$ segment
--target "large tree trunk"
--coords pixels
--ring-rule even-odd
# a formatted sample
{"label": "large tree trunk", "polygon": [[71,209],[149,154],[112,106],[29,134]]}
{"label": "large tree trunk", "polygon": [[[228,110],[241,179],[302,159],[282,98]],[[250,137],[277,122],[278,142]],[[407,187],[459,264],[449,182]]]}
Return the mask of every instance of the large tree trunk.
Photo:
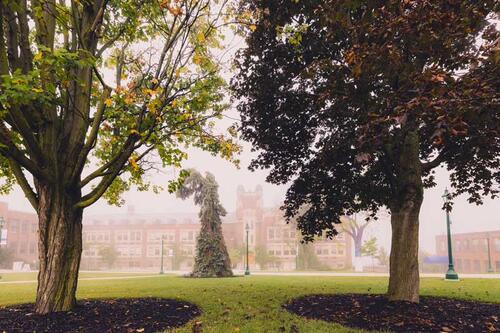
{"label": "large tree trunk", "polygon": [[391,207],[392,240],[390,258],[390,274],[388,296],[390,300],[415,302],[419,302],[419,278],[418,255],[419,227],[419,213],[423,199],[423,189],[421,164],[419,158],[419,144],[418,135],[414,132],[409,132],[406,136],[399,152],[399,158],[396,173],[397,189]]}
{"label": "large tree trunk", "polygon": [[54,189],[46,185],[38,184],[39,204],[38,210],[39,224],[39,257],[40,265],[38,279],[38,285],[35,308],[37,314],[46,314],[51,312],[71,310],[75,306],[78,274],[82,249],[82,209],[74,207],[81,195],[78,190],[68,192],[61,189]]}

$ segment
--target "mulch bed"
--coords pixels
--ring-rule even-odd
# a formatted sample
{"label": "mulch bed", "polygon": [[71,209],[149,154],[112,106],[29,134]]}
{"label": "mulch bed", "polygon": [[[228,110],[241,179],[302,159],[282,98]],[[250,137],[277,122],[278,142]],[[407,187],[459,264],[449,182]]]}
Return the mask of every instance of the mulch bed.
{"label": "mulch bed", "polygon": [[311,319],[318,319],[337,323],[348,327],[369,330],[382,330],[396,332],[469,332],[473,333],[484,332],[500,332],[500,304],[478,302],[446,298],[430,297],[421,297],[419,304],[404,302],[389,302],[384,295],[348,294],[340,294],[338,295],[311,295],[294,299],[284,305],[285,309],[295,314]]}
{"label": "mulch bed", "polygon": [[33,313],[33,304],[29,304],[0,308],[0,332],[122,332],[156,332],[171,328],[180,327],[201,313],[200,309],[195,305],[185,302],[169,299],[147,298],[139,299],[122,299],[81,301],[73,311],[55,313],[47,315],[37,315]]}

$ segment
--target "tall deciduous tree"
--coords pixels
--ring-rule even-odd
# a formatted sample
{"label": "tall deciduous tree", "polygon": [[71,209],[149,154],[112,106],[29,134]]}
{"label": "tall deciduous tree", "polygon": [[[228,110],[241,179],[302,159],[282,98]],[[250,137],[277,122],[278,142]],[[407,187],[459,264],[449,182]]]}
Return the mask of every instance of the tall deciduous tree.
{"label": "tall deciduous tree", "polygon": [[[222,101],[224,82],[219,75],[219,65],[211,50],[219,47],[221,19],[225,1],[209,0],[147,1],[139,0],[32,0],[0,1],[0,176],[5,180],[2,191],[17,182],[39,216],[39,257],[40,265],[35,311],[40,314],[71,309],[74,305],[82,246],[82,211],[103,196],[111,203],[120,204],[119,194],[135,185],[142,191],[151,187],[144,173],[159,166],[178,166],[187,155],[178,147],[195,146],[229,158],[235,147],[230,141],[213,134],[211,118],[220,117],[225,107]],[[172,182],[169,189],[175,191],[178,182]]]}
{"label": "tall deciduous tree", "polygon": [[345,217],[341,226],[342,231],[348,234],[352,238],[354,243],[354,247],[355,257],[359,257],[362,255],[361,252],[363,236],[364,232],[366,228],[369,224],[371,220],[364,220],[363,222],[359,222],[355,215],[354,218]]}
{"label": "tall deciduous tree", "polygon": [[249,140],[260,153],[250,166],[254,168],[271,168],[268,181],[279,184],[293,182],[287,193],[284,207],[289,218],[296,216],[302,206],[308,210],[298,218],[298,226],[308,240],[326,229],[331,237],[336,234],[335,225],[342,215],[350,216],[359,211],[376,212],[385,205],[391,214],[392,238],[388,295],[390,299],[419,302],[418,244],[419,214],[425,188],[436,186],[432,172],[438,165],[449,169],[453,195],[468,194],[471,202],[480,203],[483,196],[496,196],[500,179],[500,65],[500,35],[495,24],[499,7],[498,1],[456,1],[452,0],[392,1],[246,0],[241,3],[241,15],[250,19],[246,33],[248,47],[241,51],[236,65],[239,71],[233,83],[241,114],[243,138]]}
{"label": "tall deciduous tree", "polygon": [[222,232],[221,217],[226,215],[226,211],[219,202],[218,185],[213,175],[207,172],[204,178],[198,171],[192,169],[188,170],[189,174],[180,187],[177,192],[177,196],[183,199],[193,196],[195,204],[200,205],[201,209],[199,214],[201,225],[201,229],[197,239],[195,262],[191,276],[196,277],[227,277],[233,275],[231,268],[230,258],[225,244]]}

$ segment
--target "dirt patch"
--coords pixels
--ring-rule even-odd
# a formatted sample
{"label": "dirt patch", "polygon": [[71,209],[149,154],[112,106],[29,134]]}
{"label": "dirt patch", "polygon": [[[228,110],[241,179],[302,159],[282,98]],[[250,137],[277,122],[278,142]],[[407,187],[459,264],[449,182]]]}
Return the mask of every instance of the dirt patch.
{"label": "dirt patch", "polygon": [[500,332],[500,304],[478,302],[446,298],[430,297],[421,297],[419,304],[404,302],[389,302],[384,295],[348,294],[341,294],[337,295],[313,295],[296,298],[285,304],[284,308],[293,313],[306,318],[323,320],[340,324],[348,327],[369,330],[383,330],[395,332]]}
{"label": "dirt patch", "polygon": [[127,332],[156,332],[181,326],[202,313],[196,305],[185,302],[170,299],[148,298],[140,299],[120,299],[80,301],[75,309],[69,312],[62,312],[45,315],[37,315],[33,313],[33,304],[27,304],[0,308],[0,332]]}

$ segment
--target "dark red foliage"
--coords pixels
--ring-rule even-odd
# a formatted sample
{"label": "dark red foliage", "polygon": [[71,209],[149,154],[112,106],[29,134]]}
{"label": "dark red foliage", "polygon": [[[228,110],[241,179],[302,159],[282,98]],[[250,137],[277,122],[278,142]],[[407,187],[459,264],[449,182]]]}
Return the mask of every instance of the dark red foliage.
{"label": "dark red foliage", "polygon": [[5,332],[98,332],[156,332],[181,326],[202,313],[196,305],[185,302],[169,299],[145,298],[143,299],[121,299],[103,300],[81,301],[73,312],[57,312],[46,315],[36,315],[33,311],[33,304],[29,304],[10,307],[0,308],[0,331]]}
{"label": "dark red foliage", "polygon": [[[326,229],[332,235],[339,216],[364,210],[376,212],[380,207],[398,208],[402,193],[406,192],[403,163],[421,163],[423,187],[434,187],[433,168],[446,166],[451,174],[452,195],[467,194],[471,202],[481,203],[482,197],[495,197],[499,192],[500,174],[500,34],[497,27],[499,1],[424,0],[420,1],[292,0],[241,0],[242,11],[254,13],[256,27],[246,35],[248,47],[240,51],[237,61],[238,74],[232,82],[242,120],[242,135],[259,154],[250,167],[270,169],[268,180],[273,183],[290,185],[284,206],[288,217],[296,216],[301,208],[308,207],[298,220],[303,236],[311,238]],[[401,160],[404,142],[409,133],[418,133],[419,152],[413,161]]]}
{"label": "dark red foliage", "polygon": [[379,330],[397,332],[459,332],[463,333],[496,332],[500,330],[500,304],[475,302],[448,298],[428,297],[422,297],[419,304],[404,302],[390,302],[382,295],[348,294],[341,295],[314,295],[297,298],[284,305],[284,308],[291,312],[304,317],[338,323],[344,326],[368,330]]}

